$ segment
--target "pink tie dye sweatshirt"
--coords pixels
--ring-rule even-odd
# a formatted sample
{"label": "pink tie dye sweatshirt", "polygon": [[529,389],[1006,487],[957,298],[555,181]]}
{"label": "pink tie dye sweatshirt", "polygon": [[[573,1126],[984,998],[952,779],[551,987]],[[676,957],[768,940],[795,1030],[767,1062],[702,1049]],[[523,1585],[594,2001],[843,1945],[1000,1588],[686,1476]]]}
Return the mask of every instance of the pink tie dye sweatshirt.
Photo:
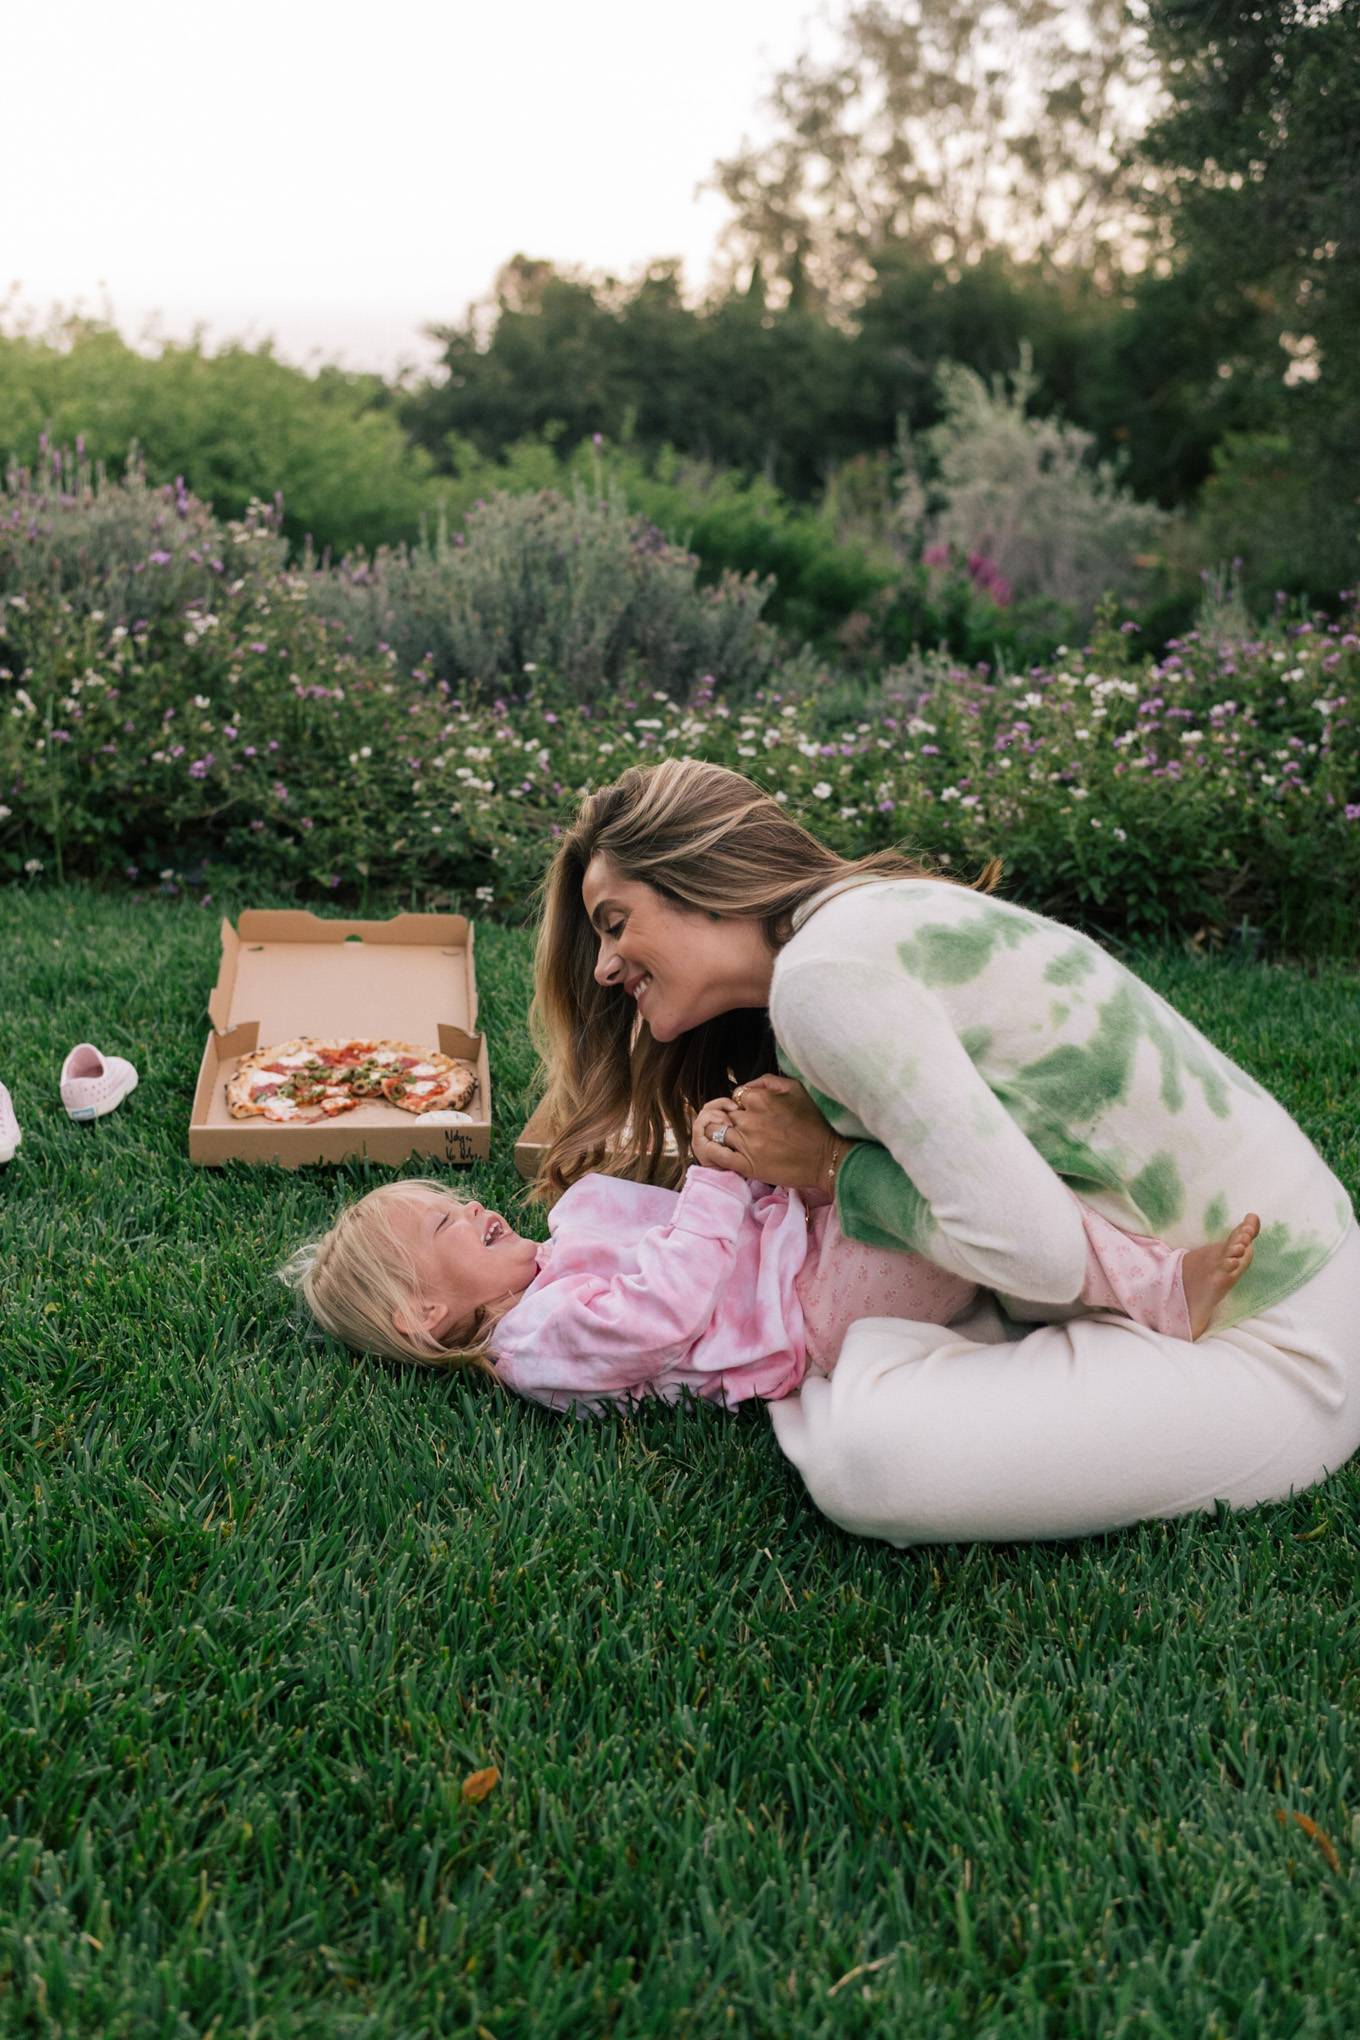
{"label": "pink tie dye sweatshirt", "polygon": [[[868,1316],[948,1323],[974,1299],[974,1285],[913,1253],[868,1247],[843,1237],[828,1204],[810,1212],[798,1192],[748,1183],[733,1174],[691,1167],[680,1193],[595,1174],[582,1179],[563,1196],[549,1218],[551,1238],[539,1251],[539,1276],[495,1329],[495,1372],[508,1388],[552,1408],[593,1410],[651,1395],[673,1402],[685,1391],[731,1405],[753,1398],[776,1400],[798,1391],[808,1364],[830,1371],[849,1323]],[[1087,1237],[1086,1307],[1118,1310],[1172,1337],[1190,1338],[1177,1250],[1120,1231],[1086,1206],[1078,1206]]]}
{"label": "pink tie dye sweatshirt", "polygon": [[809,1251],[806,1209],[796,1192],[749,1184],[738,1176],[691,1167],[680,1193],[595,1174],[569,1188],[550,1214],[550,1241],[540,1250],[538,1278],[497,1327],[494,1343],[495,1372],[509,1388],[556,1409],[593,1408],[650,1395],[676,1401],[685,1389],[713,1400],[777,1399],[797,1390],[805,1369],[805,1343],[795,1284]]}

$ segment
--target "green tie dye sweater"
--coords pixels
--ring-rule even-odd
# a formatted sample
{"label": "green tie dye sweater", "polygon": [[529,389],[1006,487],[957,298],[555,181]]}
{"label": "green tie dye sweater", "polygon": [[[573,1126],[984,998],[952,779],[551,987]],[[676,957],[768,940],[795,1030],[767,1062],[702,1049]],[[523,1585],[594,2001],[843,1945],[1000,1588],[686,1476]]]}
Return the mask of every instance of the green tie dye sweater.
{"label": "green tie dye sweater", "polygon": [[1352,1219],[1345,1191],[1283,1108],[1147,987],[1090,939],[1045,918],[954,885],[909,880],[862,884],[833,895],[805,917],[776,961],[770,1008],[784,1069],[805,1083],[836,1130],[865,1141],[842,1162],[836,1191],[842,1231],[867,1244],[910,1247],[955,1273],[1034,1304],[1068,1305],[1080,1294],[1086,1267],[1085,1235],[1067,1189],[1118,1225],[1187,1248],[1221,1235],[1249,1209],[1263,1221],[1253,1266],[1213,1319],[1220,1329],[1264,1310],[1307,1282],[1336,1251]]}

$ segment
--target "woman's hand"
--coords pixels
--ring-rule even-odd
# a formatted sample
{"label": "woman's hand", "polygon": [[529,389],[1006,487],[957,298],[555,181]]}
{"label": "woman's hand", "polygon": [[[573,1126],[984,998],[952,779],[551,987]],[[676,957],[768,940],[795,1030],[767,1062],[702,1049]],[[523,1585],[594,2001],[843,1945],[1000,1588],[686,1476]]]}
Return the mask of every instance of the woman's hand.
{"label": "woman's hand", "polygon": [[732,1100],[725,1144],[715,1151],[729,1158],[725,1166],[737,1165],[745,1177],[785,1188],[816,1186],[827,1192],[833,1187],[836,1166],[852,1143],[837,1135],[802,1086],[790,1079],[766,1075],[738,1088]]}

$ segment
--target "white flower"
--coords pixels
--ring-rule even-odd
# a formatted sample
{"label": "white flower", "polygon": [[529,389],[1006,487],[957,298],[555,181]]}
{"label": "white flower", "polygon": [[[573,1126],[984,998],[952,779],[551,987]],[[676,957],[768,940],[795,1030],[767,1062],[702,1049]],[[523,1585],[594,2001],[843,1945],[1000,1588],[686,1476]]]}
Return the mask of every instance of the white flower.
{"label": "white flower", "polygon": [[979,804],[979,797],[972,795],[962,796],[961,803],[961,807],[966,808],[976,808]]}
{"label": "white flower", "polygon": [[858,808],[854,806],[841,807],[839,818],[843,821],[856,818],[859,812]]}
{"label": "white flower", "polygon": [[442,826],[437,824],[431,824],[431,832],[437,835],[442,834]]}
{"label": "white flower", "polygon": [[1182,732],[1181,739],[1183,744],[1192,744],[1202,741],[1203,733],[1200,729],[1193,729]]}
{"label": "white flower", "polygon": [[201,710],[208,708],[211,705],[210,698],[198,695],[193,698],[195,706]]}
{"label": "white flower", "polygon": [[357,752],[349,754],[349,763],[353,766],[358,764],[359,754]]}
{"label": "white flower", "polygon": [[1079,728],[1074,731],[1074,736],[1079,740],[1086,740],[1090,738],[1090,733],[1089,729],[1083,728]]}
{"label": "white flower", "polygon": [[1112,831],[1112,833],[1116,839],[1123,842],[1127,840],[1127,835],[1125,830],[1119,827],[1115,827]]}
{"label": "white flower", "polygon": [[10,818],[12,811],[8,806],[0,805],[0,821]]}
{"label": "white flower", "polygon": [[1070,796],[1075,800],[1084,800],[1089,797],[1087,789],[1073,788]]}
{"label": "white flower", "polygon": [[358,755],[362,758],[368,758],[372,756],[372,748],[366,745],[361,747]]}
{"label": "white flower", "polygon": [[603,756],[607,756],[612,755],[615,746],[611,743],[606,743],[598,745],[598,755]]}
{"label": "white flower", "polygon": [[959,789],[955,786],[949,786],[942,790],[939,798],[943,801],[957,800],[961,798]]}
{"label": "white flower", "polygon": [[641,729],[656,730],[663,728],[662,718],[634,718],[634,726]]}
{"label": "white flower", "polygon": [[536,663],[532,662],[526,662],[523,666],[522,670],[526,673],[535,673],[538,669]]}
{"label": "white flower", "polygon": [[737,752],[741,757],[751,758],[757,756],[757,752],[755,747],[746,745],[738,745]]}
{"label": "white flower", "polygon": [[494,898],[494,889],[490,886],[483,886],[476,889],[475,897],[481,902],[490,903]]}
{"label": "white flower", "polygon": [[[33,858],[25,861],[24,870],[31,876],[43,870],[43,864],[41,860]],[[17,607],[18,598],[11,598]]]}
{"label": "white flower", "polygon": [[811,790],[814,797],[820,800],[824,800],[830,797],[832,793],[832,786],[824,780],[816,783]]}
{"label": "white flower", "polygon": [[1096,817],[1090,818],[1090,826],[1094,829],[1101,829],[1103,825],[1102,821]]}
{"label": "white flower", "polygon": [[788,799],[787,793],[782,790],[777,790],[774,796],[775,801],[779,804],[786,804]]}

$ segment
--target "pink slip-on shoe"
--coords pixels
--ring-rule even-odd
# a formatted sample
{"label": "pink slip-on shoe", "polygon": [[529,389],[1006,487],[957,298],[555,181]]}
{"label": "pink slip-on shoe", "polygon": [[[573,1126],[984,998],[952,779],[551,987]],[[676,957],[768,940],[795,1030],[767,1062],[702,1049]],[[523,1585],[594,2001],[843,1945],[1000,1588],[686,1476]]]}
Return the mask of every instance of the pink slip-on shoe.
{"label": "pink slip-on shoe", "polygon": [[138,1086],[138,1073],[130,1062],[118,1056],[105,1056],[89,1043],[82,1043],[72,1050],[63,1064],[60,1082],[61,1097],[69,1116],[75,1121],[87,1122],[110,1113]]}
{"label": "pink slip-on shoe", "polygon": [[22,1132],[16,1117],[9,1092],[4,1085],[0,1083],[0,1165],[10,1162],[22,1140]]}

